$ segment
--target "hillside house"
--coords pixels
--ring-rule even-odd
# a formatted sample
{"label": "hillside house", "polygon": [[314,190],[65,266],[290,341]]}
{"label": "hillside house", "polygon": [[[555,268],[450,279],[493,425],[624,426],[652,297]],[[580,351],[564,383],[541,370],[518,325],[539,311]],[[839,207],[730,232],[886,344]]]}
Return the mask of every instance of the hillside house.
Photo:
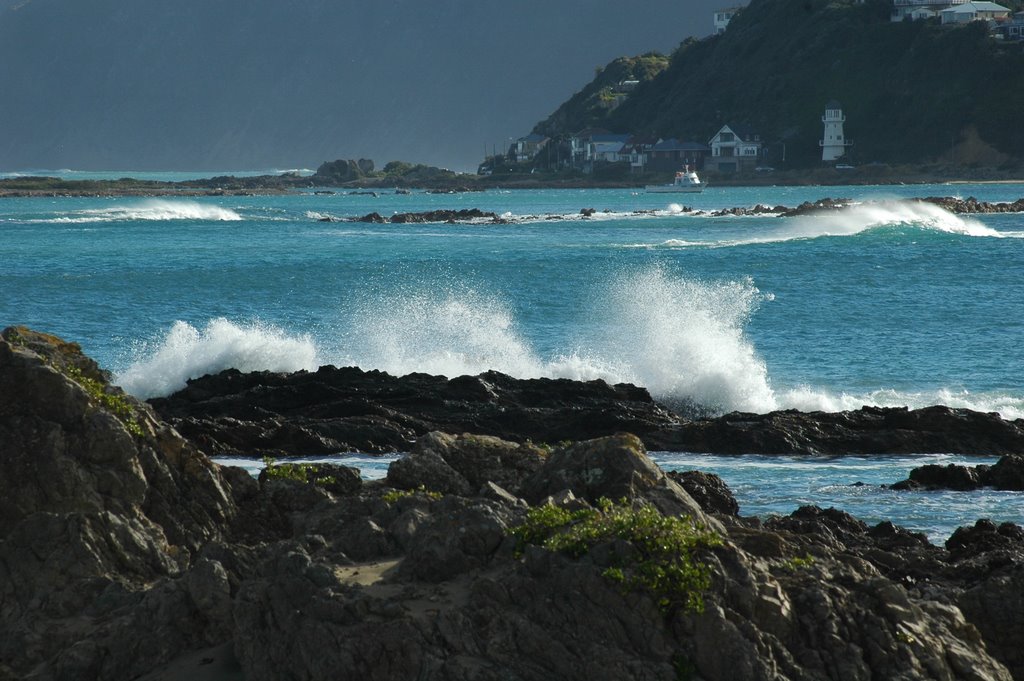
{"label": "hillside house", "polygon": [[592,162],[602,162],[613,163],[621,161],[620,152],[630,139],[631,135],[613,134],[608,134],[604,135],[592,135],[589,147],[588,160]]}
{"label": "hillside house", "polygon": [[675,138],[660,139],[652,148],[648,168],[654,171],[677,171],[688,165],[693,166],[698,170],[704,169],[705,159],[711,150],[708,146],[694,142],[682,142]]}
{"label": "hillside house", "polygon": [[514,151],[516,162],[522,163],[533,159],[548,142],[549,138],[539,134],[535,133],[522,137],[515,141]]}
{"label": "hillside house", "polygon": [[657,140],[639,136],[632,136],[622,147],[619,152],[619,159],[624,162],[628,161],[630,165],[630,173],[641,173],[645,172],[650,161],[651,151]]}
{"label": "hillside house", "polygon": [[713,24],[714,26],[714,31],[715,35],[724,33],[728,25],[737,12],[743,8],[739,7],[731,7],[715,11]]}
{"label": "hillside house", "polygon": [[1020,41],[1024,40],[1024,12],[1017,12],[1006,20],[1000,23],[994,30],[997,36],[1009,41]]}
{"label": "hillside house", "polygon": [[891,16],[892,21],[914,20],[932,18],[938,16],[940,12],[953,6],[967,3],[970,0],[893,0],[893,6]]}
{"label": "hillside house", "polygon": [[753,170],[757,166],[762,154],[763,145],[759,134],[755,133],[749,126],[741,125],[724,125],[709,142],[711,150],[711,156],[705,160],[705,168],[723,173],[728,173]]}
{"label": "hillside house", "polygon": [[948,8],[940,12],[941,24],[961,24],[976,21],[1003,21],[1010,15],[1010,9],[992,2],[984,2],[972,1]]}
{"label": "hillside house", "polygon": [[576,133],[569,138],[570,166],[576,168],[583,168],[588,159],[592,138],[596,135],[606,135],[611,133],[607,130],[602,128],[587,128]]}

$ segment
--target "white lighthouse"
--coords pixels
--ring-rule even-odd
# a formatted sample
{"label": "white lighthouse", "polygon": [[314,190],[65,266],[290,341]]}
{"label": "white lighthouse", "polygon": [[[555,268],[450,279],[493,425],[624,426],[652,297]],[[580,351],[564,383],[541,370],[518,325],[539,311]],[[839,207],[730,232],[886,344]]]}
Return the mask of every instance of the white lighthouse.
{"label": "white lighthouse", "polygon": [[824,133],[820,145],[822,149],[822,159],[824,163],[834,161],[845,155],[847,148],[852,144],[844,137],[843,125],[846,119],[842,112],[841,105],[835,100],[831,100],[826,105],[825,113],[822,119],[824,126]]}

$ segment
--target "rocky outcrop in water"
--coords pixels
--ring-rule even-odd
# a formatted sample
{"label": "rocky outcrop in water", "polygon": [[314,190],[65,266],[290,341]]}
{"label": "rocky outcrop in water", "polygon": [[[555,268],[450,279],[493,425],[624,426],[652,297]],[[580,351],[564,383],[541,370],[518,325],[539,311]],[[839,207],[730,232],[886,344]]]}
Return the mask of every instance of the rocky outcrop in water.
{"label": "rocky outcrop in water", "polygon": [[951,212],[959,214],[1019,213],[1024,211],[1024,198],[1011,202],[994,202],[979,201],[973,197],[963,199],[956,197],[928,197],[919,200],[939,206]]}
{"label": "rocky outcrop in water", "polygon": [[562,379],[517,379],[495,372],[449,379],[417,373],[397,378],[382,372],[324,366],[315,372],[290,374],[225,372],[190,381],[185,389],[169,397],[150,401],[159,414],[212,455],[311,455],[353,450],[368,452],[407,451],[417,438],[430,431],[468,432],[516,441],[553,444],[566,440],[584,440],[625,431],[638,435],[650,450],[734,454],[852,454],[952,452],[993,455],[1024,451],[1024,423],[1005,421],[996,415],[943,407],[910,410],[903,408],[869,408],[837,413],[782,411],[765,414],[730,413],[716,418],[689,419],[652,399],[647,390],[629,385],[610,386],[601,381],[580,382]]}
{"label": "rocky outcrop in water", "polygon": [[[635,435],[617,434],[591,441],[543,446],[471,434],[422,436],[382,482],[355,482],[344,467],[274,467],[255,480],[239,469],[217,466],[147,408],[106,384],[106,375],[73,345],[23,329],[7,329],[0,340],[0,612],[0,679],[187,679],[279,679],[592,680],[701,678],[710,681],[740,679],[1007,679],[1024,677],[1024,529],[980,523],[956,533],[944,549],[887,522],[871,527],[837,510],[808,507],[765,523],[736,515],[727,489],[710,475],[661,473]],[[688,567],[662,561],[642,536],[667,527],[669,538],[688,537]],[[583,539],[555,545],[545,539],[583,524]],[[664,574],[665,581],[629,581],[628,575]],[[593,384],[594,395],[631,389]],[[400,384],[389,384],[393,401],[401,400]],[[241,375],[220,376],[224,382],[251,380]],[[670,564],[683,573],[656,573]]]}
{"label": "rocky outcrop in water", "polygon": [[505,221],[494,213],[474,208],[454,210],[449,209],[407,213],[396,213],[388,219],[375,212],[353,220],[357,222],[403,224],[410,223],[478,223],[482,221],[487,221],[497,224],[503,224]]}
{"label": "rocky outcrop in water", "polygon": [[468,432],[518,441],[553,444],[565,440],[579,440],[626,431],[641,434],[678,424],[678,417],[652,399],[646,390],[628,385],[609,386],[602,381],[580,382],[563,379],[519,380],[497,372],[453,378],[415,374],[397,378],[383,372],[325,366],[316,371],[285,374],[258,372],[245,374],[232,370],[190,381],[186,388],[169,397],[150,401],[160,414],[211,455],[268,454],[275,456],[329,453],[356,450],[370,453],[409,450],[417,438],[431,431]]}
{"label": "rocky outcrop in water", "polygon": [[966,466],[957,464],[949,464],[944,466],[932,464],[912,469],[907,480],[893,484],[891,488],[897,490],[937,490],[941,489],[961,491],[969,491],[987,487],[999,490],[1014,491],[1024,491],[1024,456],[1015,454],[1002,457],[993,465]]}

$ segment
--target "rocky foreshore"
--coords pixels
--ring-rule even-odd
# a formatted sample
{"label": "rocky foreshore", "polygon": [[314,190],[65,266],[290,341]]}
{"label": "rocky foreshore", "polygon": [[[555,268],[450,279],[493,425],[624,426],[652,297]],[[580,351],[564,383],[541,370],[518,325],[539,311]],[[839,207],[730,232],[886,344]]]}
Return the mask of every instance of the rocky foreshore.
{"label": "rocky foreshore", "polygon": [[[0,679],[274,679],[497,681],[597,680],[1024,679],[1024,529],[981,522],[959,529],[943,548],[888,522],[871,527],[840,511],[809,506],[766,522],[739,516],[727,488],[707,473],[665,474],[650,461],[640,438],[622,433],[570,443],[608,394],[645,407],[634,413],[604,413],[608,428],[649,421],[658,429],[674,416],[632,387],[585,384],[581,421],[573,421],[569,394],[544,381],[521,385],[516,398],[568,423],[562,438],[553,429],[550,444],[508,441],[489,434],[422,433],[409,420],[410,454],[392,464],[385,480],[367,483],[345,466],[276,466],[254,479],[241,469],[216,465],[206,457],[207,439],[183,437],[148,405],[123,394],[76,345],[18,327],[0,335]],[[368,433],[417,392],[390,381],[381,389],[391,401],[331,401],[329,384],[268,388],[271,399],[239,415],[225,395],[220,426],[245,431],[242,419],[272,419],[267,404],[289,402],[296,415],[330,406],[336,417],[365,417]],[[228,374],[192,383],[184,394],[207,409],[218,402],[216,385],[255,386],[269,375]],[[488,374],[462,381],[417,377],[467,395],[506,394]]]}

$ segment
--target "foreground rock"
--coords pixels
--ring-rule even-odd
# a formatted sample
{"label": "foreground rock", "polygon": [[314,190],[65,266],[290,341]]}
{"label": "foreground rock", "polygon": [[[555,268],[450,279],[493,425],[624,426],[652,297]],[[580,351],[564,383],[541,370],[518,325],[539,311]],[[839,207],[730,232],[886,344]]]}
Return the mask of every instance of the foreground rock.
{"label": "foreground rock", "polygon": [[717,418],[690,420],[653,400],[646,390],[631,385],[546,379],[520,380],[495,372],[449,379],[416,373],[398,378],[381,372],[346,368],[323,367],[314,373],[279,374],[264,372],[244,374],[232,370],[190,381],[186,388],[169,397],[150,401],[159,414],[211,455],[313,455],[355,450],[369,452],[407,451],[416,439],[429,431],[468,432],[516,441],[552,444],[566,440],[584,440],[623,431],[635,433],[650,450],[742,454],[853,454],[955,452],[966,454],[1000,455],[1024,451],[1024,422],[1002,420],[998,415],[941,407],[910,410],[903,408],[870,408],[838,413],[783,411],[766,414],[731,413]]}
{"label": "foreground rock", "polygon": [[[254,480],[238,469],[217,467],[143,406],[106,385],[104,374],[72,345],[25,330],[6,330],[0,341],[0,669],[0,679],[185,679],[216,666],[223,679],[389,679],[480,680],[763,679],[1008,679],[1024,676],[1024,529],[979,523],[957,533],[945,549],[886,522],[873,528],[837,510],[808,507],[766,523],[734,516],[727,491],[712,476],[666,475],[651,463],[639,438],[624,434],[551,448],[471,434],[421,436],[407,458],[393,464],[386,481],[358,483],[341,467],[273,468]],[[626,578],[664,565],[642,537],[663,525],[688,543],[690,581],[631,582]],[[546,540],[578,526],[592,539],[561,549]],[[598,532],[586,523],[613,514],[624,522]],[[542,516],[528,511],[529,504],[548,504]]]}
{"label": "foreground rock", "polygon": [[74,345],[24,329],[7,329],[0,337],[0,645],[0,678],[100,678],[133,678],[187,650],[222,639],[230,621],[229,583],[220,563],[206,554],[234,520],[237,505],[221,469],[153,415],[148,408],[106,385],[106,375]]}

